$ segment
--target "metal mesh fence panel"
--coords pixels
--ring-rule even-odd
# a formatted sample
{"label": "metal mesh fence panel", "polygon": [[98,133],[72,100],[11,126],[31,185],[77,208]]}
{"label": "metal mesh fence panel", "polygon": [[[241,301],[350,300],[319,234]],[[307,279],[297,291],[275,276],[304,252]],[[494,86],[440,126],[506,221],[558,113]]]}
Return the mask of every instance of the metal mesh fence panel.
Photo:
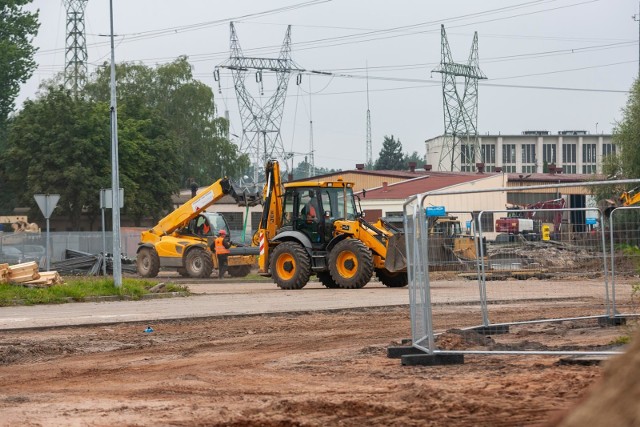
{"label": "metal mesh fence panel", "polygon": [[[600,210],[594,208],[522,209],[517,213],[512,210],[486,210],[478,212],[449,212],[460,219],[461,232],[453,236],[455,244],[439,239],[429,219],[429,198],[431,194],[456,196],[486,192],[518,192],[513,187],[472,191],[433,192],[414,196],[417,206],[405,206],[412,334],[413,346],[428,353],[463,353],[467,350],[440,350],[438,338],[454,329],[495,332],[499,326],[513,327],[554,322],[595,322],[604,326],[609,325],[615,312],[612,307],[616,301],[633,301],[633,286],[613,286],[613,276],[609,274],[609,267],[613,262],[617,266],[624,250],[640,254],[635,239],[640,236],[640,227],[635,219],[622,222],[622,215],[614,211],[611,233],[624,235],[626,247],[606,236],[604,225],[606,221]],[[508,344],[500,344],[479,353],[548,353],[548,349],[510,348]],[[549,353],[582,354],[589,351],[574,350],[559,337],[557,347]],[[558,189],[569,184],[532,186],[524,191],[535,189]],[[440,262],[447,251],[455,257],[452,261]],[[634,269],[635,261],[629,261],[630,255],[623,259],[632,265],[626,268]],[[604,185],[602,181],[582,184],[583,186]],[[610,255],[609,244],[616,246],[616,254]]]}
{"label": "metal mesh fence panel", "polygon": [[609,249],[611,256],[611,282],[612,314],[625,317],[636,316],[640,313],[640,284],[637,279],[640,272],[640,206],[633,207],[622,207],[612,210],[609,217],[609,233],[607,234]]}
{"label": "metal mesh fence panel", "polygon": [[404,225],[407,250],[407,265],[409,281],[409,290],[410,306],[412,322],[412,342],[426,351],[428,351],[429,332],[430,328],[427,322],[428,317],[426,313],[431,307],[427,304],[425,291],[429,287],[424,283],[428,280],[427,269],[421,260],[427,259],[424,254],[424,248],[421,241],[420,236],[424,232],[421,226],[424,217],[421,213],[420,204],[419,200],[405,205]]}
{"label": "metal mesh fence panel", "polygon": [[[63,261],[66,257],[66,249],[94,254],[107,253],[112,253],[112,232],[91,232],[50,232],[49,246],[50,250],[50,262]],[[39,262],[45,255],[46,239],[46,233],[12,233],[0,234],[0,254],[4,255],[6,261],[16,261],[8,256],[12,254],[22,254],[23,260],[31,261],[35,260]],[[140,240],[140,232],[122,231],[121,236],[121,255],[131,258],[135,258],[138,244]],[[0,262],[4,259],[0,256]]]}

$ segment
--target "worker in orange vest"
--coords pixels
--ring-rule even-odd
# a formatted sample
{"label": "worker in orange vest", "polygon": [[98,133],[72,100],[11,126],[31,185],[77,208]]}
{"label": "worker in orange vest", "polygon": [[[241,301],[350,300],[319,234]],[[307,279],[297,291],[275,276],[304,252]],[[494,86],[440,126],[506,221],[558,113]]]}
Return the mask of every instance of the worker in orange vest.
{"label": "worker in orange vest", "polygon": [[224,275],[227,270],[227,266],[228,256],[230,252],[229,248],[231,245],[230,240],[226,233],[225,229],[220,229],[217,237],[214,242],[214,247],[215,251],[218,261],[218,267],[219,273],[218,277],[221,279]]}

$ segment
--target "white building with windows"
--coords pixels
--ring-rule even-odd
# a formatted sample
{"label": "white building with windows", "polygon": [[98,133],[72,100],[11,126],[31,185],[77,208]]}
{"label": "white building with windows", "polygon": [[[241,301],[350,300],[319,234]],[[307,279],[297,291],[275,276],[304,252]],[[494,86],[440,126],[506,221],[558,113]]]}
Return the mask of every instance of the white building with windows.
{"label": "white building with windows", "polygon": [[[454,155],[454,171],[476,171],[476,163],[484,163],[484,171],[490,172],[499,171],[510,173],[545,173],[549,171],[549,166],[554,166],[566,174],[586,174],[601,173],[603,160],[608,155],[616,153],[616,147],[612,142],[612,134],[590,134],[586,131],[576,130],[567,130],[552,134],[548,131],[525,131],[518,135],[479,135],[480,159],[470,158],[462,144],[461,155]],[[439,167],[440,164],[451,165],[449,137],[439,136],[426,141],[426,163],[432,165],[433,170],[449,170]]]}

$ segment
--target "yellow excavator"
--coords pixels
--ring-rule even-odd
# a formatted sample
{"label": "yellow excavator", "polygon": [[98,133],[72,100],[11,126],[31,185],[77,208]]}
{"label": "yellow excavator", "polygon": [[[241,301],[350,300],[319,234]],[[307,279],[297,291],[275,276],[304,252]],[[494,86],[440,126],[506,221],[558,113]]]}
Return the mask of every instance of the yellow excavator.
{"label": "yellow excavator", "polygon": [[[239,206],[254,206],[260,202],[260,196],[237,190],[228,178],[223,178],[202,190],[192,198],[159,221],[152,229],[142,232],[137,252],[136,266],[138,274],[143,277],[156,277],[161,269],[175,269],[181,275],[186,277],[201,278],[209,277],[214,268],[218,268],[217,258],[213,251],[213,243],[218,232],[223,229],[231,236],[227,222],[221,214],[213,212],[205,212],[206,209],[228,194],[234,197]],[[234,244],[228,257],[228,273],[234,277],[245,277],[256,262],[257,248],[239,246]]]}
{"label": "yellow excavator", "polygon": [[635,205],[640,203],[640,187],[636,187],[630,190],[622,192],[617,198],[616,200],[606,199],[605,201],[608,205],[604,210],[605,217],[610,217],[611,213],[615,208],[620,207],[626,207]]}
{"label": "yellow excavator", "polygon": [[388,287],[402,287],[407,285],[406,252],[403,231],[380,219],[373,223],[367,222],[357,209],[352,183],[338,179],[334,181],[305,181],[282,184],[279,165],[275,159],[266,163],[266,184],[263,191],[264,207],[259,227],[252,242],[259,247],[259,274],[271,277],[281,289],[301,289],[308,283],[313,273],[326,288],[361,288],[367,284],[375,273],[381,282]]}
{"label": "yellow excavator", "polygon": [[618,206],[631,206],[640,203],[640,192],[638,192],[640,187],[636,187],[628,191],[622,192],[618,199]]}

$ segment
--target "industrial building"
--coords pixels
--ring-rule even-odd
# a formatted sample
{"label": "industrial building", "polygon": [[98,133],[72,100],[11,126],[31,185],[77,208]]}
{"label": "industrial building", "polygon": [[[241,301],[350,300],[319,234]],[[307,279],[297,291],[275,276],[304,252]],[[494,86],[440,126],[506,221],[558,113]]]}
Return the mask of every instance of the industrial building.
{"label": "industrial building", "polygon": [[566,130],[553,134],[548,131],[525,131],[518,135],[478,135],[479,159],[475,159],[467,153],[474,152],[463,142],[454,143],[453,137],[443,135],[426,140],[426,163],[432,165],[433,171],[476,171],[478,163],[482,164],[483,170],[489,172],[521,173],[526,174],[535,173],[560,172],[566,174],[587,174],[602,173],[603,159],[608,155],[616,153],[616,147],[612,142],[612,134],[591,134],[582,130]]}

